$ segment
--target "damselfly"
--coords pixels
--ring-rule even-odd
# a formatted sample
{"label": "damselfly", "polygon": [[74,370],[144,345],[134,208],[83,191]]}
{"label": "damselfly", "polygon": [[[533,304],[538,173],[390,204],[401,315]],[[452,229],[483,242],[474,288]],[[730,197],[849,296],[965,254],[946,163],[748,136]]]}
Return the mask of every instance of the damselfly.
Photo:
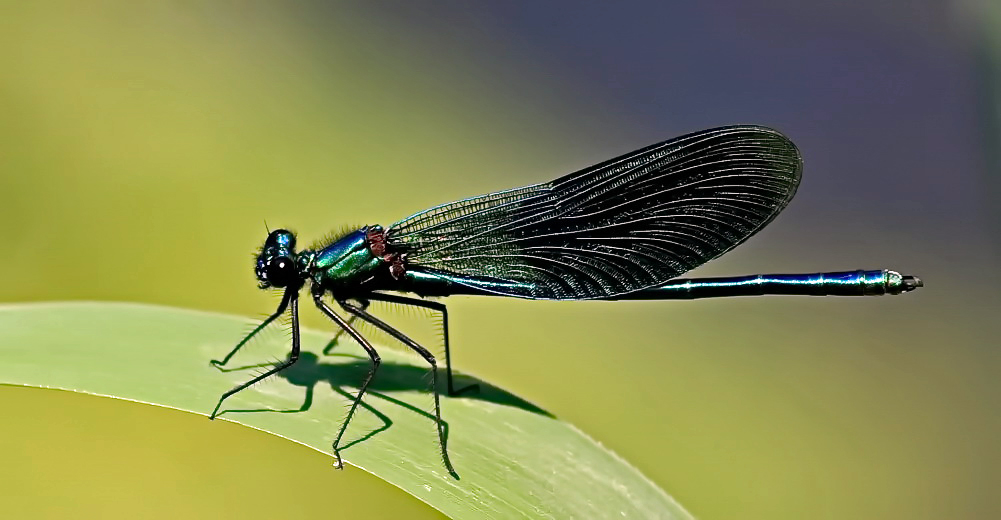
{"label": "damselfly", "polygon": [[[770,222],[791,200],[799,184],[803,159],[793,143],[775,130],[756,126],[731,126],[702,131],[659,143],[568,175],[551,182],[507,190],[440,205],[408,217],[386,228],[373,224],[298,252],[294,233],[283,229],[270,232],[257,258],[255,271],[261,288],[284,288],[279,308],[214,365],[224,366],[249,339],[289,309],[291,315],[292,341],[290,356],[260,375],[222,395],[210,418],[216,417],[224,399],[296,363],[300,352],[298,297],[303,286],[308,285],[314,304],[365,349],[372,363],[332,444],[337,467],[342,467],[338,444],[380,364],[379,352],[350,323],[358,318],[384,331],[418,353],[429,364],[439,444],[445,467],[454,474],[448,455],[436,379],[437,361],[430,351],[366,310],[372,300],[427,308],[443,315],[448,394],[460,393],[453,389],[445,304],[424,298],[461,294],[506,296],[550,300],[656,300],[773,294],[862,296],[903,293],[922,286],[920,279],[884,269],[806,274],[680,279],[676,277],[734,248]],[[323,300],[327,294],[350,316],[346,320]]]}

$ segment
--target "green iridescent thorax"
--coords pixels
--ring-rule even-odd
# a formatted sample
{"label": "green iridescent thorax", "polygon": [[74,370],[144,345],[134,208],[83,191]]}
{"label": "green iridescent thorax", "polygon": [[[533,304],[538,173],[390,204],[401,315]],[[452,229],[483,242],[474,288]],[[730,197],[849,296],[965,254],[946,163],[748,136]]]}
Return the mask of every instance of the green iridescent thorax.
{"label": "green iridescent thorax", "polygon": [[309,272],[313,282],[326,289],[336,292],[340,289],[347,289],[356,287],[376,274],[376,269],[385,262],[380,258],[373,256],[366,242],[366,231],[364,228],[352,232],[321,249],[317,251],[304,251],[301,256],[313,256]]}

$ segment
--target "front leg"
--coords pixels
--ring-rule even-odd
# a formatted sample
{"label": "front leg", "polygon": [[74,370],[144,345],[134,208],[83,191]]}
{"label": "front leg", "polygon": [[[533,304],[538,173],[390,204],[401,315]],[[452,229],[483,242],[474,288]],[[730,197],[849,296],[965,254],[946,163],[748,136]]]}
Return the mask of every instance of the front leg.
{"label": "front leg", "polygon": [[289,287],[284,293],[281,301],[277,310],[254,329],[245,337],[221,360],[211,360],[211,364],[217,367],[222,367],[254,336],[268,325],[279,316],[285,312],[294,291]]}
{"label": "front leg", "polygon": [[288,357],[285,361],[278,364],[269,370],[245,383],[238,386],[222,394],[215,408],[209,418],[213,419],[217,416],[224,401],[229,397],[264,379],[273,375],[291,366],[298,360],[300,353],[300,335],[298,315],[298,291],[290,289],[285,291],[291,301],[292,331],[292,344],[291,351]]}

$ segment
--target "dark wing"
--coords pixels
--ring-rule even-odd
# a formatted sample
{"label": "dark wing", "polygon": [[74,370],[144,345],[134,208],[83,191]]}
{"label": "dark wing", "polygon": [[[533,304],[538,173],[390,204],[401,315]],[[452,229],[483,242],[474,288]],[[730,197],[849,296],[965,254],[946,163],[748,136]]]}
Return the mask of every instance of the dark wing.
{"label": "dark wing", "polygon": [[409,217],[389,227],[387,241],[408,253],[408,265],[422,270],[497,283],[490,290],[499,294],[536,299],[582,299],[605,298],[659,285],[732,249],[767,224],[787,205],[798,187],[803,159],[792,142],[775,130],[754,126],[729,126],[690,134],[633,152],[547,183],[498,192],[441,205]]}

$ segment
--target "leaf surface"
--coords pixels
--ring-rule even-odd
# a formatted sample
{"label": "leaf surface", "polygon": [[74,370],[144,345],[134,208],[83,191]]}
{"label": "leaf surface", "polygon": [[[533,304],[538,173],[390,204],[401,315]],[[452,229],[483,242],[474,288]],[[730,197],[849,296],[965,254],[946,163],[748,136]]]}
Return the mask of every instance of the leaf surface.
{"label": "leaf surface", "polygon": [[[449,434],[449,452],[460,479],[452,478],[441,464],[432,417],[427,371],[421,360],[386,347],[379,350],[384,361],[342,442],[344,462],[373,473],[454,518],[691,518],[681,506],[637,470],[568,423],[503,390],[466,375],[457,377],[457,386],[480,383],[480,393],[442,398],[442,408]],[[234,316],[139,304],[76,302],[0,306],[0,383],[67,390],[141,402],[206,415],[212,410],[220,394],[256,374],[260,367],[222,372],[208,362],[227,353],[247,329],[248,320]],[[219,420],[233,421],[329,453],[331,442],[369,364],[358,346],[343,340],[332,355],[319,355],[333,333],[303,330],[301,360],[290,369],[227,400]],[[234,367],[279,359],[285,354],[280,347],[265,354],[252,343],[231,362]]]}

